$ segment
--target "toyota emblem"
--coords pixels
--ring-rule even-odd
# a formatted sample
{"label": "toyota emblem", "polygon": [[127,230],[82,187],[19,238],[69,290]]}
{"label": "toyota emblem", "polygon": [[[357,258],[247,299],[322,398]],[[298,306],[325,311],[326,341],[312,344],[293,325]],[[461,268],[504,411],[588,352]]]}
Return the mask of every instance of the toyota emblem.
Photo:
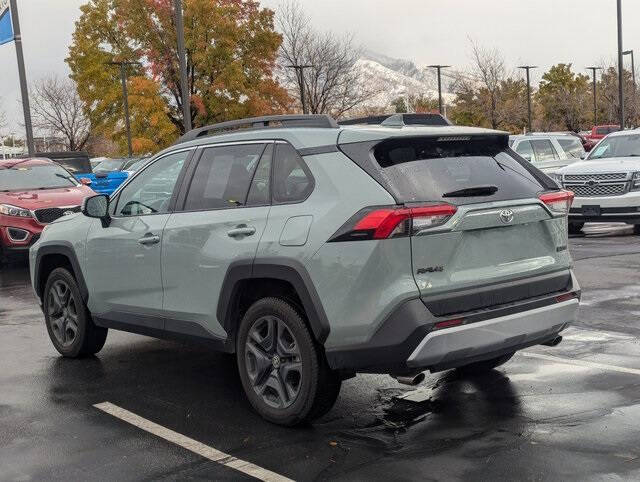
{"label": "toyota emblem", "polygon": [[68,210],[66,211],[65,211],[61,214],[64,216],[70,215],[73,214],[73,211]]}
{"label": "toyota emblem", "polygon": [[511,224],[514,218],[514,213],[512,210],[506,209],[508,210],[503,210],[499,213],[499,217],[501,221],[505,224]]}

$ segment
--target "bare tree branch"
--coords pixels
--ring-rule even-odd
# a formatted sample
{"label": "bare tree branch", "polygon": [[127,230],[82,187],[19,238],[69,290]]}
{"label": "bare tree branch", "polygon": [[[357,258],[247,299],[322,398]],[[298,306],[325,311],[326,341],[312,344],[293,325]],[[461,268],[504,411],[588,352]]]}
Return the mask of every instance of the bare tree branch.
{"label": "bare tree branch", "polygon": [[68,149],[72,151],[82,149],[87,142],[90,132],[90,122],[83,109],[83,104],[78,95],[74,82],[68,79],[62,80],[55,76],[51,76],[39,80],[31,88],[30,96],[34,127],[47,132],[51,135],[65,137]]}
{"label": "bare tree branch", "polygon": [[[302,86],[304,82],[305,102],[310,113],[328,113],[338,118],[345,113],[358,107],[379,93],[379,89],[369,84],[356,67],[361,52],[354,45],[353,36],[349,34],[340,37],[330,32],[320,33],[314,30],[310,25],[309,19],[298,4],[288,1],[280,5],[277,21],[278,28],[283,36],[280,52],[279,64],[284,82],[299,100],[301,98]],[[297,69],[287,67],[292,65],[307,66],[301,75]]]}

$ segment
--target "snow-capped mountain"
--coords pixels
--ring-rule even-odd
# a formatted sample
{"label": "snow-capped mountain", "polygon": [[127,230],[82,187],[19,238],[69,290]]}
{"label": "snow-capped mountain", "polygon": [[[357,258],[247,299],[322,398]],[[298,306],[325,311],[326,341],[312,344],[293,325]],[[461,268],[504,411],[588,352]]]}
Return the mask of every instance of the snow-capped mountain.
{"label": "snow-capped mountain", "polygon": [[[436,75],[434,71],[426,67],[418,67],[412,61],[390,57],[370,51],[365,51],[356,63],[355,68],[362,72],[362,79],[379,93],[366,103],[372,106],[383,106],[390,105],[392,101],[400,97],[406,98],[411,95],[424,95],[436,99],[438,95]],[[443,86],[443,97],[446,102],[450,102],[454,96],[445,92],[446,82]]]}

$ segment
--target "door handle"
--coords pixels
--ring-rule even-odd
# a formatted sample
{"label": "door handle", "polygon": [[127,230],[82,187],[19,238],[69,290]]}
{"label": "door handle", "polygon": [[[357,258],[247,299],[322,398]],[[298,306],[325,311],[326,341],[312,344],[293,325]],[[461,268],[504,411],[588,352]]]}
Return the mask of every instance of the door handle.
{"label": "door handle", "polygon": [[138,243],[143,245],[147,245],[156,244],[160,241],[160,236],[156,235],[148,234],[143,237],[137,240]]}
{"label": "door handle", "polygon": [[228,231],[227,233],[229,237],[250,236],[256,233],[256,227],[244,225],[240,225],[235,228]]}

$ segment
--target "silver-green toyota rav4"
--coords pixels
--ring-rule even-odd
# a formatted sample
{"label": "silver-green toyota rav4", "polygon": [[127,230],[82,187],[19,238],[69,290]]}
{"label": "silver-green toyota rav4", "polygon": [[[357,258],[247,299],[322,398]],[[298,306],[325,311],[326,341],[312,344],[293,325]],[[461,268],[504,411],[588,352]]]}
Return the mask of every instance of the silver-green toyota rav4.
{"label": "silver-green toyota rav4", "polygon": [[109,328],[164,338],[205,342],[215,349],[236,354],[241,383],[252,406],[267,420],[289,426],[324,415],[336,400],[342,381],[359,372],[390,374],[403,383],[418,383],[425,372],[457,368],[471,372],[491,369],[507,361],[519,349],[538,344],[555,345],[561,340],[559,333],[576,318],[580,295],[567,245],[567,215],[573,196],[510,149],[506,132],[452,126],[437,115],[396,115],[383,119],[362,119],[340,125],[324,115],[249,118],[193,130],[153,159],[110,196],[96,195],[85,200],[81,213],[68,215],[49,225],[29,253],[32,285],[42,304],[47,329],[54,347],[65,357],[93,355],[103,347]]}

